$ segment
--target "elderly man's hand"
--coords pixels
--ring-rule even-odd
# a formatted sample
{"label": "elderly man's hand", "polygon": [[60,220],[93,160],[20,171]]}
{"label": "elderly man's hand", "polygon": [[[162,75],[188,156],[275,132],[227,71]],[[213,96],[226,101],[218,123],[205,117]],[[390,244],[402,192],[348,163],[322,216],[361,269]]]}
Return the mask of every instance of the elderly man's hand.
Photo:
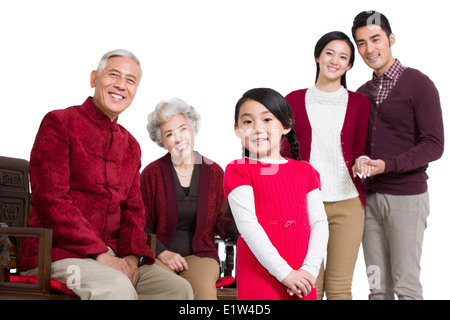
{"label": "elderly man's hand", "polygon": [[130,280],[134,286],[135,286],[139,278],[138,260],[138,256],[131,255],[127,256],[122,259],[122,258],[115,257],[105,252],[101,254],[97,257],[96,261],[119,271],[126,275]]}
{"label": "elderly man's hand", "polygon": [[139,258],[137,256],[133,255],[129,255],[123,258],[127,263],[128,264],[131,275],[129,275],[130,281],[132,282],[133,286],[136,286],[140,276],[138,266],[139,262]]}

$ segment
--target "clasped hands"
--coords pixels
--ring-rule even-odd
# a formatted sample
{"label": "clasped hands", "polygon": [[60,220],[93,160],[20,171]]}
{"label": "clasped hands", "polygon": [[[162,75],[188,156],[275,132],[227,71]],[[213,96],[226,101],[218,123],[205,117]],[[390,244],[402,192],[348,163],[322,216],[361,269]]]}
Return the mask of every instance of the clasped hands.
{"label": "clasped hands", "polygon": [[293,296],[295,293],[300,299],[310,293],[315,286],[315,278],[312,274],[305,270],[301,269],[297,270],[292,270],[281,282],[287,287],[287,291],[290,296]]}
{"label": "clasped hands", "polygon": [[99,255],[95,260],[105,265],[115,269],[121,272],[127,276],[130,280],[134,287],[136,285],[140,276],[138,267],[139,259],[136,255],[129,255],[122,258],[116,257],[104,252]]}
{"label": "clasped hands", "polygon": [[374,160],[364,156],[362,156],[355,160],[355,163],[352,168],[353,173],[353,177],[356,177],[358,173],[360,174],[362,178],[365,178],[379,174],[384,173],[385,169],[385,163],[383,160],[377,159],[379,160]]}

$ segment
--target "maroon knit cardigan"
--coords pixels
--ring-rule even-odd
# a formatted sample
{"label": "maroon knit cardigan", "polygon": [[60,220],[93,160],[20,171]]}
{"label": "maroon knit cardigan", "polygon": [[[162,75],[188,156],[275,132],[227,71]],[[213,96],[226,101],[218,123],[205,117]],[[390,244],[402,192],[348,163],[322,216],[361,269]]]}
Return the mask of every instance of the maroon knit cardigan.
{"label": "maroon knit cardigan", "polygon": [[[168,152],[165,156],[149,164],[141,173],[141,191],[143,198],[146,214],[146,232],[155,233],[158,239],[168,248],[171,243],[176,231],[178,211],[175,188],[171,168],[171,157]],[[234,222],[223,218],[219,212],[220,206],[224,200],[223,185],[223,170],[219,165],[208,159],[198,154],[202,160],[200,167],[200,175],[197,210],[196,229],[193,240],[193,254],[202,257],[208,257],[213,258],[219,262],[219,257],[214,245],[214,240],[215,234],[224,237],[227,229]]]}
{"label": "maroon knit cardigan", "polygon": [[[351,178],[359,194],[361,200],[364,206],[366,205],[366,200],[364,188],[359,177],[353,178],[352,167],[356,159],[365,153],[370,107],[368,99],[363,94],[348,91],[349,95],[347,109],[341,134],[341,143],[345,162]],[[302,160],[309,162],[310,158],[312,135],[312,129],[307,114],[305,103],[305,97],[307,89],[303,89],[294,91],[287,95],[286,99],[291,107],[295,122],[296,136],[300,144],[300,155]],[[283,145],[282,156],[291,156],[285,140]]]}

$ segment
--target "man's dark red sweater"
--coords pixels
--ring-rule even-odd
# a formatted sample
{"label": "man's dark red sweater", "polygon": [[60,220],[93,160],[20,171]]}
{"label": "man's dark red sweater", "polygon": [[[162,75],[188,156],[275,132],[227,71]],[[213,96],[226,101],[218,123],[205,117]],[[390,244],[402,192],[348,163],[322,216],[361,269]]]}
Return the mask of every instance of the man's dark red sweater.
{"label": "man's dark red sweater", "polygon": [[371,108],[367,146],[367,154],[373,159],[380,159],[385,161],[385,173],[371,177],[365,180],[365,187],[367,192],[374,192],[397,195],[413,195],[427,192],[427,177],[426,170],[429,163],[440,158],[444,148],[444,133],[439,94],[434,84],[428,77],[417,70],[408,67],[400,77],[397,83],[388,96],[380,105],[376,106],[371,90],[371,80],[357,90],[362,93],[370,100]]}

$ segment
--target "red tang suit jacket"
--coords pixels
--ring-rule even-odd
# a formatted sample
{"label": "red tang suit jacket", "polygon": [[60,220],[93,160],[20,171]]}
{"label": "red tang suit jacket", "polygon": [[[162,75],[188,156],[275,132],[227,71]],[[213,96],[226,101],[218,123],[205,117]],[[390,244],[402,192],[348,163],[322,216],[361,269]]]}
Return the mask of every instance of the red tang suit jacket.
{"label": "red tang suit jacket", "polygon": [[[145,223],[145,214],[140,189],[140,165],[141,151],[138,143],[128,131],[118,124],[116,118],[113,122],[96,107],[89,97],[82,105],[50,112],[43,119],[30,156],[30,177],[32,193],[32,209],[28,222],[28,227],[41,227],[53,229],[52,261],[70,258],[87,258],[108,251],[109,246],[120,258],[132,254],[146,258],[147,263],[151,263],[155,260],[153,254],[146,244]],[[37,267],[38,253],[38,238],[25,238],[22,246],[19,270],[27,270]]]}

